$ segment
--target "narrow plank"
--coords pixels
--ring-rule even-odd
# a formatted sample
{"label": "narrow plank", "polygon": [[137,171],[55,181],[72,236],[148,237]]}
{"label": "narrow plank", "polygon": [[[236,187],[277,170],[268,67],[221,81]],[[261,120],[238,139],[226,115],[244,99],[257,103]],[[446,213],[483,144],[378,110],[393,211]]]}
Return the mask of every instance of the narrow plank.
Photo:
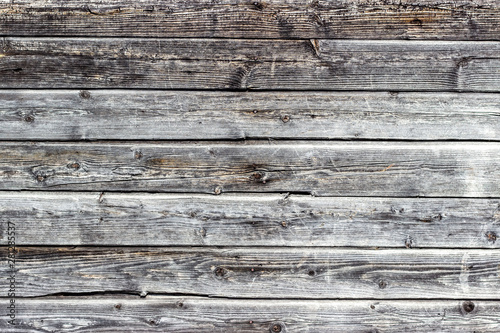
{"label": "narrow plank", "polygon": [[[243,195],[227,194],[219,196],[199,195],[92,193],[0,192],[0,217],[18,230],[16,244],[21,245],[57,245],[170,246],[175,245],[194,246],[307,246],[457,248],[498,248],[497,237],[500,233],[500,200],[449,199],[361,198],[317,198],[300,195],[291,195],[285,198],[281,195]],[[1,244],[7,244],[7,230],[3,227],[0,240]]]}
{"label": "narrow plank", "polygon": [[90,91],[68,90],[0,90],[0,140],[157,140],[274,138],[279,139],[295,138],[302,139],[377,139],[432,140],[500,140],[500,96],[496,94],[466,93],[416,93],[330,92],[326,93],[308,92],[211,92],[103,90]]}
{"label": "narrow plank", "polygon": [[35,333],[51,331],[85,333],[124,332],[268,332],[407,332],[498,332],[500,317],[500,307],[497,302],[485,301],[370,301],[366,300],[354,301],[334,301],[274,300],[270,302],[259,300],[239,300],[211,299],[192,297],[172,297],[150,296],[144,299],[136,299],[128,297],[111,297],[75,297],[31,299],[17,300],[21,307],[16,318],[17,326],[9,325],[4,315],[0,321],[0,328],[4,333],[15,332]]}
{"label": "narrow plank", "polygon": [[[278,247],[252,248],[168,247],[149,248],[137,247],[100,248],[96,247],[19,247],[16,259],[16,296],[25,297],[72,293],[131,293],[135,294],[156,293],[203,295],[238,298],[294,298],[317,299],[357,298],[382,299],[442,299],[494,299],[500,297],[500,249],[470,250],[378,249],[292,248]],[[5,263],[0,267],[1,276],[9,276],[10,266]],[[7,253],[7,249],[3,248],[2,253]]]}
{"label": "narrow plank", "polygon": [[4,35],[45,36],[106,36],[179,37],[300,38],[336,38],[409,39],[498,40],[500,35],[500,13],[498,0],[465,1],[461,0],[450,2],[432,0],[410,1],[358,0],[342,1],[308,0],[295,1],[275,0],[260,1],[222,0],[215,2],[208,0],[169,1],[155,0],[142,0],[138,1],[122,0],[105,1],[91,0],[84,3],[77,0],[23,0],[12,2],[4,2],[0,7],[0,29]]}
{"label": "narrow plank", "polygon": [[500,92],[500,42],[406,41],[306,40],[163,39],[25,38],[5,38],[0,44],[0,72],[2,76],[0,88],[135,88],[182,89],[285,90],[361,90]]}
{"label": "narrow plank", "polygon": [[500,197],[500,148],[497,143],[443,142],[434,143],[376,142],[317,142],[283,141],[275,142],[248,141],[244,142],[201,142],[139,143],[44,143],[8,142],[0,143],[0,190],[69,190],[174,192],[220,193],[225,192],[305,192],[320,196],[461,197]]}

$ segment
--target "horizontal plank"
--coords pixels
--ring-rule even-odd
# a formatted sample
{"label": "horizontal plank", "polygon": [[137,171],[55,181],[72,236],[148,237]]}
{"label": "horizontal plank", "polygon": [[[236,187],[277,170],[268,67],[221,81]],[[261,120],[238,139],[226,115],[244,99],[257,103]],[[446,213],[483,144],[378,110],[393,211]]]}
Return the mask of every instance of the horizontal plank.
{"label": "horizontal plank", "polygon": [[112,297],[73,297],[18,300],[20,308],[15,320],[17,327],[7,323],[8,317],[4,315],[0,321],[0,328],[4,333],[15,332],[31,333],[52,331],[81,333],[126,332],[306,332],[429,332],[433,331],[446,332],[498,332],[500,317],[500,307],[497,302],[487,301],[367,301],[322,301],[274,300],[270,302],[259,300],[239,300],[211,299],[192,297],[173,297],[149,296],[144,299]]}
{"label": "horizontal plank", "polygon": [[355,142],[248,141],[244,142],[217,142],[121,143],[117,142],[95,143],[48,143],[6,142],[0,143],[0,190],[76,190],[105,191],[191,192],[219,194],[223,192],[307,192],[317,196],[466,197],[500,197],[500,146],[496,143],[444,142],[430,143],[382,142]]}
{"label": "horizontal plank", "polygon": [[5,38],[0,43],[0,72],[2,76],[0,88],[148,88],[168,89],[299,90],[362,90],[499,92],[500,88],[500,42],[472,42],[317,40],[158,39],[32,38]]}
{"label": "horizontal plank", "polygon": [[226,92],[106,90],[87,91],[71,90],[0,90],[0,140],[152,140],[243,139],[247,138],[352,139],[457,140],[500,140],[500,96],[496,94],[466,93],[417,93],[329,92],[325,93],[307,92]]}
{"label": "horizontal plank", "polygon": [[[351,298],[396,299],[404,298],[427,299],[461,299],[465,298],[484,299],[498,299],[500,295],[500,250],[459,250],[387,249],[381,250],[325,248],[288,248],[282,247],[246,248],[170,247],[150,248],[142,247],[101,248],[97,247],[19,247],[16,259],[16,296],[25,297],[71,293],[131,293],[135,294],[156,293],[203,295],[238,298],[305,298],[310,299]],[[10,268],[6,263],[0,267],[1,276],[9,276]],[[5,247],[2,251],[4,259],[8,252]]]}
{"label": "horizontal plank", "polygon": [[182,245],[241,246],[307,246],[457,248],[485,248],[498,247],[496,241],[500,231],[500,200],[455,199],[355,198],[317,198],[300,195],[291,195],[285,198],[279,194],[261,195],[182,195],[137,193],[131,194],[109,193],[0,192],[0,214],[3,221],[9,221],[10,230],[5,223],[1,231],[0,244],[7,245],[8,231],[17,231],[16,244],[21,245],[105,245],[161,246]]}
{"label": "horizontal plank", "polygon": [[205,37],[280,38],[313,38],[436,39],[498,40],[500,35],[500,13],[497,0],[468,1],[464,0],[451,1],[423,0],[417,2],[406,0],[399,1],[367,0],[318,1],[306,0],[297,1],[275,0],[260,1],[222,0],[214,2],[209,0],[168,1],[156,0],[139,1],[119,0],[107,1],[91,0],[84,3],[77,0],[22,0],[2,3],[0,7],[0,29],[4,35],[77,36]]}

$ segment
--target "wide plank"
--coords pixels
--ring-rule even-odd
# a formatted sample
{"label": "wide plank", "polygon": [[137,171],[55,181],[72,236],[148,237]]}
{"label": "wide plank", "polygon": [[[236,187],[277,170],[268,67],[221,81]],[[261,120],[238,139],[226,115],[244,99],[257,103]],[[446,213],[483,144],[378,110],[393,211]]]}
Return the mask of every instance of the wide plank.
{"label": "wide plank", "polygon": [[15,320],[16,326],[9,325],[5,314],[0,320],[0,329],[6,333],[22,332],[27,333],[49,332],[53,331],[79,333],[129,332],[133,333],[160,332],[190,333],[195,332],[272,332],[336,332],[340,333],[351,332],[365,333],[370,332],[398,333],[403,332],[488,332],[497,333],[500,327],[500,307],[498,302],[469,300],[451,301],[423,301],[409,300],[397,301],[385,300],[381,301],[359,300],[355,301],[343,300],[328,301],[286,300],[237,300],[188,297],[149,296],[143,299],[122,296],[90,297],[38,298],[18,300],[20,308]]}
{"label": "wide plank", "polygon": [[500,197],[500,147],[497,143],[479,142],[349,142],[327,141],[304,142],[298,141],[248,141],[244,142],[211,142],[125,143],[119,142],[87,143],[0,142],[0,190],[58,190],[125,191],[222,193],[227,192],[304,192],[319,196],[458,197]]}
{"label": "wide plank", "polygon": [[467,93],[324,92],[221,92],[126,90],[0,90],[0,140],[174,140],[223,139],[382,139],[415,140],[500,140],[500,98],[499,94]]}
{"label": "wide plank", "polygon": [[[15,259],[16,296],[23,297],[79,293],[177,294],[214,296],[238,298],[285,298],[330,299],[344,298],[397,299],[403,298],[428,299],[494,299],[500,297],[500,250],[416,249],[378,249],[308,248],[273,247],[271,243],[267,248],[151,247],[18,247]],[[10,266],[5,263],[0,267],[1,276],[10,276]],[[2,248],[3,258],[7,255],[7,248]]]}
{"label": "wide plank", "polygon": [[411,41],[312,40],[169,39],[59,38],[4,38],[0,43],[0,88],[75,88],[80,89],[97,88],[200,89],[261,90],[358,90],[494,92],[500,92],[500,42]]}
{"label": "wide plank", "polygon": [[[414,198],[325,198],[300,195],[259,194],[185,195],[135,193],[131,194],[118,193],[16,192],[0,192],[0,214],[4,227],[1,231],[0,244],[7,244],[8,231],[17,230],[16,245],[83,245],[170,246],[174,245],[197,246],[309,246],[440,248],[498,248],[497,238],[500,233],[500,200]],[[7,230],[7,221],[12,230]]]}
{"label": "wide plank", "polygon": [[48,36],[129,36],[152,37],[207,37],[250,38],[333,38],[418,39],[487,40],[498,40],[500,36],[500,14],[498,0],[485,0],[475,1],[459,0],[453,1],[421,0],[417,2],[408,0],[343,0],[337,1],[315,0],[274,0],[258,1],[224,0],[215,1],[205,0],[169,1],[157,0],[111,0],[106,1],[92,0],[83,2],[76,0],[17,0],[13,2],[3,2],[0,7],[0,29],[3,35]]}

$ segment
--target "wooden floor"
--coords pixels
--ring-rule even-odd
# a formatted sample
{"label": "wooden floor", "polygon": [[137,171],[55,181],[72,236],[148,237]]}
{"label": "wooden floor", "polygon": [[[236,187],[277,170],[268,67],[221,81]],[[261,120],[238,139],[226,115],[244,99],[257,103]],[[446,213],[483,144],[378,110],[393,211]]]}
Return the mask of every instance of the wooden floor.
{"label": "wooden floor", "polygon": [[110,332],[395,332],[500,332],[500,143],[500,3],[496,0],[456,1],[344,0],[270,0],[263,2],[232,0],[34,0],[0,2],[0,177],[1,305],[0,332],[38,333],[45,332],[99,333]]}

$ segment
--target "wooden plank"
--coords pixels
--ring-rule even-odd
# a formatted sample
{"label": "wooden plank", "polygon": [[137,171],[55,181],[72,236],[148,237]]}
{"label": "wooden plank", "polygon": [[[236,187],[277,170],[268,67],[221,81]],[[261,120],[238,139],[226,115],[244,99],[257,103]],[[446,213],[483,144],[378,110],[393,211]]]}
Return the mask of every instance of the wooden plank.
{"label": "wooden plank", "polygon": [[[240,298],[294,298],[317,299],[357,298],[390,299],[412,298],[417,299],[461,299],[465,298],[484,299],[495,299],[500,297],[500,249],[478,250],[374,249],[308,248],[273,247],[259,248],[162,247],[158,248],[134,247],[103,248],[95,247],[19,247],[16,259],[16,296],[25,297],[72,293],[129,293],[133,294],[158,293],[200,295]],[[5,262],[0,268],[1,276],[9,276],[10,267]],[[7,253],[7,249],[3,248],[2,253]]]}
{"label": "wooden plank", "polygon": [[376,142],[318,142],[283,141],[275,142],[248,141],[244,142],[222,142],[118,143],[44,143],[8,142],[0,143],[0,190],[75,190],[108,191],[191,192],[205,193],[240,192],[306,192],[321,196],[380,196],[403,197],[423,196],[432,197],[500,197],[500,148],[497,143],[443,142],[434,143]]}
{"label": "wooden plank", "polygon": [[149,296],[145,299],[109,297],[76,297],[29,299],[17,300],[21,307],[16,318],[17,326],[7,324],[6,316],[1,317],[0,326],[2,332],[19,332],[32,333],[45,331],[88,333],[101,332],[219,332],[349,332],[421,332],[425,333],[433,331],[446,332],[498,332],[500,317],[500,307],[497,302],[487,301],[373,301],[366,300],[356,301],[329,301],[275,300],[271,302],[260,300],[241,300],[211,299],[192,297],[177,297]]}
{"label": "wooden plank", "polygon": [[353,139],[456,140],[500,140],[500,96],[496,94],[466,93],[427,93],[319,92],[211,92],[103,90],[89,91],[67,90],[0,90],[0,140],[96,140],[103,139],[130,140],[241,139],[250,138]]}
{"label": "wooden plank", "polygon": [[475,1],[459,0],[451,2],[433,0],[409,1],[360,0],[320,1],[305,0],[297,1],[274,0],[260,1],[222,0],[215,2],[208,0],[169,1],[157,0],[142,0],[138,1],[122,0],[105,1],[91,0],[84,3],[77,0],[21,0],[13,2],[3,2],[0,8],[0,29],[4,35],[47,36],[112,36],[175,37],[286,38],[335,38],[410,39],[498,40],[500,35],[500,13],[498,0],[485,0]]}
{"label": "wooden plank", "polygon": [[[317,198],[300,195],[291,195],[285,198],[279,194],[261,195],[257,194],[247,195],[226,194],[221,196],[197,195],[94,193],[80,193],[0,192],[0,215],[4,224],[8,222],[18,230],[16,244],[21,245],[86,245],[169,246],[173,245],[238,246],[309,246],[455,248],[498,248],[497,237],[500,233],[500,200],[448,199],[358,198]],[[3,227],[0,240],[1,244],[7,244],[7,230]]]}
{"label": "wooden plank", "polygon": [[499,92],[500,88],[500,42],[367,41],[339,40],[244,40],[212,39],[158,39],[28,38],[6,38],[0,44],[0,70],[2,77],[0,88],[156,88],[160,89],[307,90],[362,90]]}

